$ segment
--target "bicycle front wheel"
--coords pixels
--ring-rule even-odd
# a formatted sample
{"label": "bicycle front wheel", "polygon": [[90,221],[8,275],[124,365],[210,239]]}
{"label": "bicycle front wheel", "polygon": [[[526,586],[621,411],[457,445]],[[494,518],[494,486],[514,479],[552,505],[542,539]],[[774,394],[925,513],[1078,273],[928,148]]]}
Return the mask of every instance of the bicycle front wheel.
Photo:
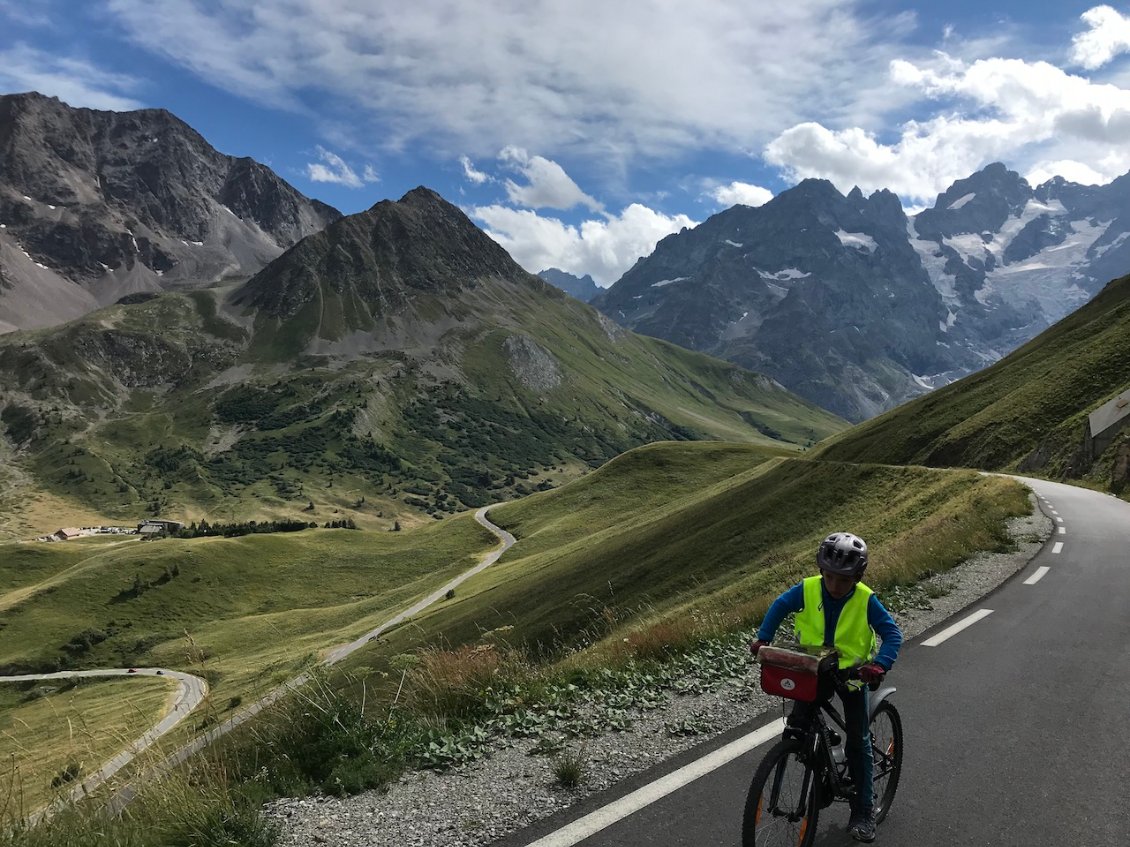
{"label": "bicycle front wheel", "polygon": [[873,781],[876,801],[874,811],[876,823],[881,822],[889,811],[899,784],[903,755],[903,729],[898,711],[890,701],[883,701],[876,710],[871,722],[872,749],[874,762]]}
{"label": "bicycle front wheel", "polygon": [[744,811],[742,845],[746,847],[809,847],[814,841],[819,808],[817,778],[811,767],[800,760],[801,742],[793,739],[782,739],[767,754],[756,771],[750,787]]}

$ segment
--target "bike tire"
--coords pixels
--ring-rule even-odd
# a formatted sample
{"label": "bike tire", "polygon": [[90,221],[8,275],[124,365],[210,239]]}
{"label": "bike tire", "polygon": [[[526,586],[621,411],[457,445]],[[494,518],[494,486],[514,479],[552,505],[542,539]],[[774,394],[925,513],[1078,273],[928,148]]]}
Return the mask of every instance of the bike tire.
{"label": "bike tire", "polygon": [[[797,739],[782,739],[769,750],[756,771],[750,786],[743,815],[742,847],[810,847],[815,839],[820,808],[820,776],[798,758],[803,744]],[[791,783],[800,774],[800,785],[789,805],[795,804],[799,812],[803,806],[804,815],[798,822],[782,820],[783,815],[773,814],[771,820],[764,817],[772,812],[774,783],[779,793],[786,776],[786,769]],[[774,841],[771,836],[776,834],[775,829],[786,837]],[[775,822],[781,826],[766,826]]]}
{"label": "bike tire", "polygon": [[885,701],[877,707],[871,721],[872,743],[872,751],[875,763],[874,782],[876,793],[874,811],[876,823],[882,822],[889,811],[898,788],[903,758],[903,730],[900,716],[895,706],[889,701]]}

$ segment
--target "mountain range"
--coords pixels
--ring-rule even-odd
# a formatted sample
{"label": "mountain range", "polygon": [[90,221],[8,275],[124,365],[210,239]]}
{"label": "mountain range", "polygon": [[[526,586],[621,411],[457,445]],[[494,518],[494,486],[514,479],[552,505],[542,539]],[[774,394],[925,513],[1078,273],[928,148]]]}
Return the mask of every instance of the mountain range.
{"label": "mountain range", "polygon": [[994,163],[940,193],[933,207],[908,217],[895,194],[883,190],[866,197],[857,188],[845,196],[826,180],[806,180],[760,207],[735,206],[662,241],[593,303],[626,327],[762,371],[803,397],[857,422],[990,364],[1090,299],[1106,282],[1130,269],[1130,175],[1103,186],[1080,186],[1057,177],[1035,188],[1000,163]]}
{"label": "mountain range", "polygon": [[[1080,305],[1130,265],[1130,174],[1104,186],[1080,186],[1057,177],[1035,188],[996,162],[942,192],[931,207],[909,217],[894,193],[841,193],[826,180],[806,180],[760,207],[734,206],[695,227],[667,237],[608,289],[552,267],[540,277],[633,330],[716,356],[769,376],[799,395],[851,421],[863,420],[996,361]],[[335,209],[303,196],[262,164],[220,154],[186,124],[162,109],[119,113],[72,108],[53,98],[26,94],[0,96],[0,331],[56,325],[128,296],[245,280],[302,239],[341,217]],[[318,317],[331,337],[335,320],[352,331],[372,319],[363,293],[334,301],[347,311]]]}
{"label": "mountain range", "polygon": [[56,325],[133,294],[208,285],[227,279],[246,279],[301,239],[341,217],[336,209],[304,196],[260,163],[219,153],[188,125],[163,109],[113,112],[71,107],[57,99],[31,93],[0,96],[0,331]]}
{"label": "mountain range", "polygon": [[720,360],[635,334],[520,268],[499,245],[435,192],[422,187],[310,234],[242,284],[138,295],[56,328],[0,335],[0,430],[29,482],[109,516],[169,512],[215,520],[239,516],[353,519],[384,528],[554,486],[631,448],[650,441],[721,438],[797,450],[843,428],[843,421],[793,395],[771,380]]}
{"label": "mountain range", "polygon": [[602,290],[588,273],[581,277],[569,273],[556,268],[549,268],[538,272],[538,276],[575,298],[584,302],[591,302]]}

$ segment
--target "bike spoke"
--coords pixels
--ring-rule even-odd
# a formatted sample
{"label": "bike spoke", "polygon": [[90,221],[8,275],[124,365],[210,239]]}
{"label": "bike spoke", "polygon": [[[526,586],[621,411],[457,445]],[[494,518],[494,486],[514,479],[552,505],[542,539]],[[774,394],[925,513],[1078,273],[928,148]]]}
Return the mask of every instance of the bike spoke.
{"label": "bike spoke", "polygon": [[875,809],[877,820],[882,820],[889,809],[899,782],[902,758],[902,735],[901,722],[895,708],[889,704],[883,704],[875,715],[871,723],[873,767],[873,780],[876,803]]}

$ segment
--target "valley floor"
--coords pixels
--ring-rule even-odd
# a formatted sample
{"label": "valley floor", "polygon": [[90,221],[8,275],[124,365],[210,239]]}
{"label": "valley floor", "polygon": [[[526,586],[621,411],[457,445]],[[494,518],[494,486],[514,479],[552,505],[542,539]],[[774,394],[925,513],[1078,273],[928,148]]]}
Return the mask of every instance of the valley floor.
{"label": "valley floor", "polygon": [[[280,847],[312,847],[326,843],[346,847],[446,847],[486,844],[567,807],[661,761],[780,706],[781,701],[760,692],[753,663],[747,672],[695,696],[666,695],[655,709],[635,711],[627,731],[607,733],[570,746],[585,760],[587,777],[577,789],[563,789],[556,784],[553,758],[531,754],[539,739],[498,744],[488,759],[444,772],[424,771],[406,774],[386,792],[372,791],[346,799],[324,797],[285,799],[270,803],[266,812],[281,825]],[[1052,532],[1052,522],[1037,509],[1032,496],[1033,514],[1009,521],[1009,532],[1018,547],[1014,552],[978,555],[952,570],[926,579],[912,590],[908,598],[885,597],[908,640],[983,597],[1022,568],[1035,555]],[[897,668],[891,679],[897,684]]]}

